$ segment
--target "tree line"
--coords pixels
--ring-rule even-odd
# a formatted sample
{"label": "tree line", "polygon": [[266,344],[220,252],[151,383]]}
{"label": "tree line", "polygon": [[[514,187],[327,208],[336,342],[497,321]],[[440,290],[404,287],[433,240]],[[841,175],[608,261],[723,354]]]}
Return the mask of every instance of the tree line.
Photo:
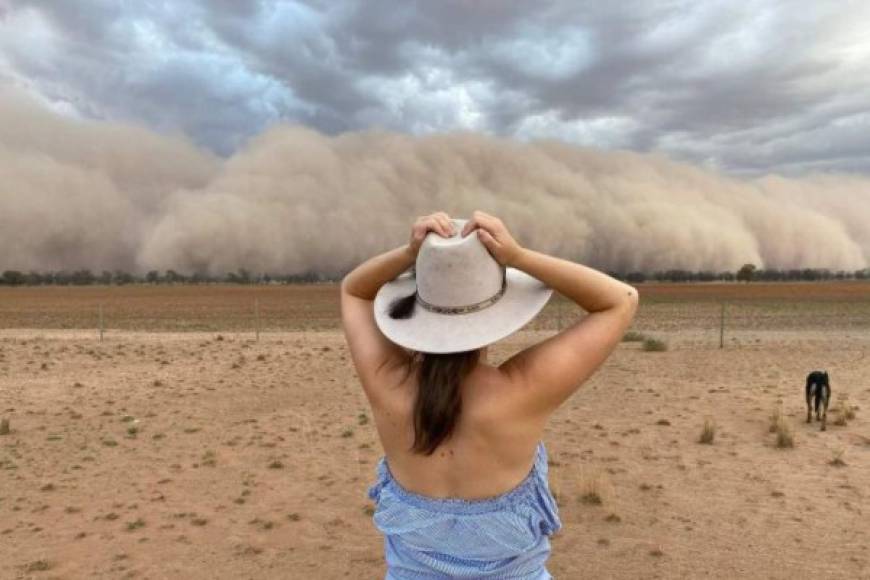
{"label": "tree line", "polygon": [[[253,273],[245,269],[220,275],[197,273],[187,275],[171,270],[161,272],[154,270],[139,274],[118,270],[95,273],[88,269],[70,271],[32,271],[4,270],[0,276],[0,285],[11,286],[34,286],[47,285],[70,286],[147,284],[286,284],[339,282],[345,273],[329,274],[310,272],[287,274]],[[797,269],[760,269],[752,264],[746,264],[736,271],[694,271],[675,269],[647,272],[636,271],[630,272],[606,271],[610,276],[634,284],[648,282],[711,282],[794,281],[870,280],[870,269],[850,271],[811,268]]]}
{"label": "tree line", "polygon": [[15,286],[34,286],[47,285],[70,286],[148,284],[265,284],[316,283],[340,280],[340,276],[328,276],[314,272],[283,275],[264,273],[256,274],[244,269],[222,275],[213,275],[198,273],[187,275],[169,269],[162,273],[155,270],[140,274],[117,270],[112,271],[104,270],[97,274],[87,268],[73,271],[67,271],[23,272],[15,270],[5,270],[0,275],[0,285]]}

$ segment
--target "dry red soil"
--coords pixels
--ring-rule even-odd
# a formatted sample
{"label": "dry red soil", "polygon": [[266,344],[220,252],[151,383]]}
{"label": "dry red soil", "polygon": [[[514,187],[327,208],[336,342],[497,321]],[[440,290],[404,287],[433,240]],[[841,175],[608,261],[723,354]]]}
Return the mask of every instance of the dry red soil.
{"label": "dry red soil", "polygon": [[[10,419],[10,433],[0,436],[0,578],[383,578],[383,540],[372,524],[367,489],[382,451],[338,325],[337,288],[326,285],[301,287],[0,288],[0,416]],[[603,366],[551,420],[544,438],[550,455],[550,482],[558,500],[564,527],[554,538],[549,568],[556,578],[870,578],[870,284],[696,285],[640,285],[641,309],[634,329],[667,342],[666,352],[646,352],[640,342],[623,342]],[[805,422],[803,380],[816,367],[830,371],[835,403],[845,397],[856,415],[841,425],[832,405],[826,433]],[[556,299],[532,325],[492,347],[494,364],[565,326],[581,313]],[[771,414],[780,404],[794,435],[793,448],[778,448],[769,427]],[[717,425],[713,445],[698,443],[705,418]],[[589,482],[596,482],[602,504],[580,500]],[[107,329],[102,344],[96,331],[97,310],[102,303]],[[719,349],[720,304],[726,303],[725,348]],[[261,340],[255,341],[254,299],[260,311]]]}

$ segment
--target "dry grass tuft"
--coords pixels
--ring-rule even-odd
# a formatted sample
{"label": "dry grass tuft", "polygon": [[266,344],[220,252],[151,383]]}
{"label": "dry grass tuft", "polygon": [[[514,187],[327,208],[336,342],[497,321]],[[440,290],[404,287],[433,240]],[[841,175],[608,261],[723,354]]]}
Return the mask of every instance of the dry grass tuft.
{"label": "dry grass tuft", "polygon": [[699,443],[706,444],[712,444],[714,440],[716,431],[716,425],[712,419],[705,419],[703,427],[699,439]]}
{"label": "dry grass tuft", "polygon": [[843,467],[847,465],[843,457],[845,455],[846,447],[841,447],[834,451],[832,459],[829,462],[830,465],[837,467]]}
{"label": "dry grass tuft", "polygon": [[776,448],[794,448],[794,433],[791,424],[780,413],[780,418],[776,425],[775,431],[776,437]]}
{"label": "dry grass tuft", "polygon": [[778,427],[783,420],[783,410],[780,404],[772,413],[770,416],[769,432],[773,433],[777,431]]}
{"label": "dry grass tuft", "polygon": [[642,347],[644,351],[653,352],[661,352],[666,351],[668,347],[666,342],[662,340],[650,337],[646,337],[643,341]]}
{"label": "dry grass tuft", "polygon": [[624,342],[641,342],[646,339],[646,335],[640,332],[634,331],[628,331],[623,335],[622,340]]}
{"label": "dry grass tuft", "polygon": [[579,501],[584,504],[589,505],[603,505],[606,495],[605,484],[600,473],[585,473],[580,477],[579,484]]}
{"label": "dry grass tuft", "polygon": [[838,399],[838,401],[833,410],[836,415],[834,422],[835,425],[840,426],[844,426],[848,425],[848,421],[855,419],[855,407],[850,404],[846,395]]}

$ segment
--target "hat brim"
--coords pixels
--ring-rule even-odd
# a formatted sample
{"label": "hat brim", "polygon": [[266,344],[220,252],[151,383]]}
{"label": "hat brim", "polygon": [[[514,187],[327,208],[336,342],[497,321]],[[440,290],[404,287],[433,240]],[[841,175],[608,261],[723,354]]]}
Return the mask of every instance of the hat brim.
{"label": "hat brim", "polygon": [[446,353],[473,350],[495,342],[519,330],[534,318],[545,306],[554,291],[542,282],[521,270],[509,267],[505,269],[506,285],[504,296],[490,306],[478,311],[460,314],[442,314],[427,310],[417,303],[410,317],[405,319],[394,319],[389,316],[388,309],[393,300],[411,295],[416,289],[416,280],[409,271],[380,287],[374,301],[375,320],[383,335],[397,344],[416,351],[434,353]]}

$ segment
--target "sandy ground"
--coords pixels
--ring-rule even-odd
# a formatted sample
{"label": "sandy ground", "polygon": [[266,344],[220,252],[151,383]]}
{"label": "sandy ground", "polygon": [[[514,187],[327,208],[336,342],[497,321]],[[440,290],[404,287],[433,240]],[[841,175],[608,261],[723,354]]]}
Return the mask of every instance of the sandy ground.
{"label": "sandy ground", "polygon": [[[0,415],[11,419],[11,433],[0,436],[0,578],[383,578],[383,540],[373,525],[366,490],[382,450],[339,331],[268,333],[255,343],[251,334],[109,332],[100,344],[91,330],[0,330]],[[860,329],[817,331],[732,331],[720,351],[716,331],[662,331],[655,334],[669,342],[668,352],[644,352],[638,343],[623,343],[599,372],[554,416],[544,437],[551,459],[550,483],[559,501],[563,528],[554,538],[549,568],[556,578],[870,578],[870,432],[866,408],[870,410],[870,330]],[[831,411],[827,433],[804,421],[803,380],[814,367],[830,370],[835,397],[846,394],[858,413],[846,426],[836,425]],[[795,434],[795,448],[777,449],[768,418],[780,400]],[[495,345],[491,355],[495,363],[550,333],[523,331]],[[705,417],[717,422],[714,444],[697,443]],[[602,504],[583,503],[584,487],[597,482]],[[829,464],[839,451],[845,466]]]}

